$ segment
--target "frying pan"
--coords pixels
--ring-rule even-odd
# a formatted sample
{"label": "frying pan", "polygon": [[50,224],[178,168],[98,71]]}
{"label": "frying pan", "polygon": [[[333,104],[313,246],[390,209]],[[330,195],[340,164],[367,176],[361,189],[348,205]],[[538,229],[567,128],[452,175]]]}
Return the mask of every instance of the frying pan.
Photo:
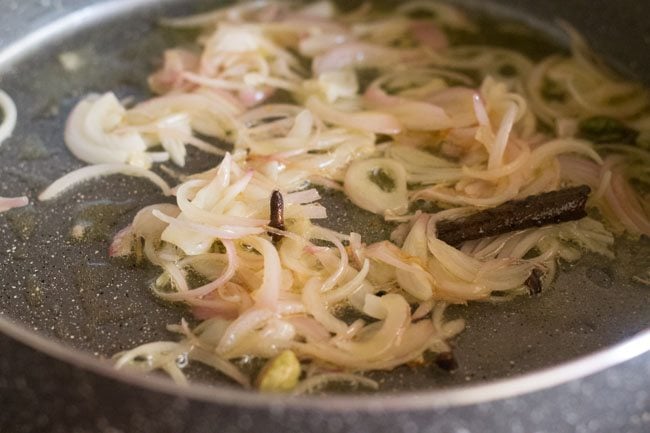
{"label": "frying pan", "polygon": [[[233,431],[298,432],[316,431],[393,432],[650,432],[650,290],[630,278],[650,266],[650,239],[617,241],[617,262],[590,255],[571,267],[565,265],[554,287],[538,298],[523,297],[504,304],[477,303],[451,309],[450,314],[466,317],[468,329],[454,341],[460,368],[452,374],[429,367],[405,367],[372,376],[382,384],[378,394],[344,393],[296,399],[245,392],[207,370],[191,372],[196,385],[181,389],[162,377],[143,377],[124,371],[114,371],[106,359],[113,353],[153,339],[170,338],[164,326],[186,316],[185,310],[158,302],[146,288],[156,269],[107,260],[106,248],[111,235],[128,223],[141,206],[165,200],[149,185],[137,179],[114,177],[85,184],[56,202],[41,203],[0,215],[0,432],[182,432]],[[192,40],[192,33],[163,31],[154,24],[159,17],[203,10],[219,3],[206,1],[102,0],[0,0],[0,86],[11,94],[19,108],[19,123],[13,137],[0,148],[0,196],[28,194],[32,199],[55,178],[82,165],[65,150],[61,128],[72,105],[83,93],[113,90],[120,96],[146,97],[145,79],[164,47]],[[537,27],[558,44],[566,43],[553,20],[560,17],[570,22],[619,70],[650,85],[650,23],[644,2],[596,0],[553,1],[495,0],[490,3],[466,1],[461,3]],[[386,229],[376,218],[341,205],[340,197],[326,195],[325,203],[336,217],[328,221],[332,226],[371,227],[366,234],[384,238]],[[81,54],[84,64],[78,72],[65,72],[58,57],[69,50]],[[87,239],[79,243],[70,236],[71,227],[78,223],[92,223]],[[218,161],[190,154],[190,170],[207,169]]]}

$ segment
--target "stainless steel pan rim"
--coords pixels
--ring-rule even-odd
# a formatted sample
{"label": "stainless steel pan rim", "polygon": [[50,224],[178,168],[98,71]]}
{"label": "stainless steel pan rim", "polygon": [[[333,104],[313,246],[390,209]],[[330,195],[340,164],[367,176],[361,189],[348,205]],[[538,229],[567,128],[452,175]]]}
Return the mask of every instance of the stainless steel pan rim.
{"label": "stainless steel pan rim", "polygon": [[456,407],[476,404],[514,397],[542,390],[591,375],[629,360],[650,351],[650,328],[622,342],[597,352],[560,365],[516,377],[466,387],[394,394],[318,396],[296,398],[276,395],[271,396],[229,387],[210,386],[199,383],[186,387],[178,386],[166,378],[144,375],[125,370],[116,370],[107,362],[103,362],[85,352],[56,343],[5,319],[0,316],[0,332],[40,352],[77,368],[128,384],[170,395],[224,405],[234,405],[251,409],[286,407],[335,412],[420,410],[434,408]]}
{"label": "stainless steel pan rim", "polygon": [[33,49],[55,37],[60,38],[103,21],[121,15],[147,9],[153,6],[160,6],[166,3],[173,3],[173,0],[77,0],[67,5],[65,9],[53,12],[54,16],[43,24],[36,20],[21,28],[14,28],[10,25],[4,29],[0,29],[0,66],[12,63],[28,55]]}

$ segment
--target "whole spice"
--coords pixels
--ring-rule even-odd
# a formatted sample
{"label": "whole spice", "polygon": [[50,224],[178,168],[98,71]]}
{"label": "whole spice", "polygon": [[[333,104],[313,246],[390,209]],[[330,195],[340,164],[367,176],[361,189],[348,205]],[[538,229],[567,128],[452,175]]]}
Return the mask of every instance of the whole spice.
{"label": "whole spice", "polygon": [[256,383],[259,390],[265,392],[287,392],[292,390],[298,382],[301,372],[300,362],[292,350],[285,350],[278,355],[267,362],[257,377]]}
{"label": "whole spice", "polygon": [[530,196],[521,200],[513,200],[496,207],[484,210],[468,216],[453,220],[441,220],[436,225],[438,239],[454,246],[466,241],[488,237],[519,230],[580,219],[586,216],[585,204],[591,191],[589,187],[584,185]]}
{"label": "whole spice", "polygon": [[[270,200],[270,221],[269,226],[276,229],[281,230],[285,230],[284,219],[284,208],[283,197],[280,191],[276,190],[272,194]],[[277,233],[270,233],[271,239],[274,244],[276,244],[281,240],[283,236]]]}

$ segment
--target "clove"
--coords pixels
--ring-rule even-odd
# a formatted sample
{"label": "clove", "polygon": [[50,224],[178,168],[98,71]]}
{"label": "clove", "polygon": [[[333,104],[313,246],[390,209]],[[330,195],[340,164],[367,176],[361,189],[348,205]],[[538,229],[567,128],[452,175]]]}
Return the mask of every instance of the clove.
{"label": "clove", "polygon": [[[273,190],[270,200],[270,221],[269,226],[275,229],[280,230],[285,230],[284,219],[284,209],[283,196],[279,190]],[[283,235],[274,232],[269,234],[273,243],[276,244],[282,239]]]}

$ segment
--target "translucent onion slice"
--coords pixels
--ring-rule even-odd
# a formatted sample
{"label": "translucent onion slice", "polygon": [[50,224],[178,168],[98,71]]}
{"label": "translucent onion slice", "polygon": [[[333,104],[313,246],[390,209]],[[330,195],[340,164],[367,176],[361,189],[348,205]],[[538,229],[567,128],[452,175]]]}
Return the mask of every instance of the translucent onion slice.
{"label": "translucent onion slice", "polygon": [[[353,294],[369,284],[365,279],[370,269],[370,262],[368,259],[364,259],[363,265],[360,271],[352,278],[344,284],[325,294],[325,298],[329,304],[333,304],[342,300]],[[348,266],[345,277],[355,273],[354,269]]]}
{"label": "translucent onion slice", "polygon": [[463,177],[463,169],[456,164],[436,156],[430,153],[412,146],[397,144],[393,144],[385,151],[385,156],[390,158],[398,162],[404,167],[407,172],[407,179],[408,183],[419,183],[425,185],[441,183],[450,183],[460,181]]}
{"label": "translucent onion slice", "polygon": [[381,297],[371,294],[365,294],[365,301],[362,309],[363,313],[369,316],[379,320],[386,320],[387,312],[381,301]]}
{"label": "translucent onion slice", "polygon": [[201,363],[211,367],[224,374],[243,386],[245,388],[250,388],[250,382],[247,376],[244,374],[233,364],[211,352],[206,351],[199,348],[194,348],[190,353],[190,359]]}
{"label": "translucent onion slice", "polygon": [[8,138],[11,136],[16,125],[17,121],[17,110],[15,104],[11,98],[7,93],[0,89],[0,107],[3,116],[2,123],[0,123],[0,145]]}
{"label": "translucent onion slice", "polygon": [[158,242],[160,239],[163,232],[168,224],[162,221],[153,214],[153,211],[159,211],[171,217],[176,217],[181,212],[175,205],[167,203],[162,203],[145,207],[138,212],[134,218],[132,223],[133,233],[138,236]]}
{"label": "translucent onion slice", "polygon": [[211,282],[195,289],[173,293],[165,293],[156,291],[156,294],[162,298],[171,301],[188,300],[205,296],[211,293],[215,290],[225,285],[234,276],[238,266],[238,259],[233,242],[229,240],[223,240],[223,244],[227,252],[228,264],[223,273],[218,278]]}
{"label": "translucent onion slice", "polygon": [[392,115],[380,112],[372,111],[368,111],[348,112],[340,110],[331,105],[325,103],[316,97],[310,97],[306,103],[306,107],[314,114],[326,122],[335,125],[343,126],[352,129],[384,134],[397,134],[402,130],[402,126],[398,120]]}
{"label": "translucent onion slice", "polygon": [[407,184],[407,174],[403,166],[394,160],[383,158],[373,158],[354,162],[348,168],[344,182],[344,190],[354,204],[364,209],[377,214],[383,215],[388,212],[396,214],[405,214],[408,209]]}
{"label": "translucent onion slice", "polygon": [[224,354],[232,349],[246,337],[261,327],[273,317],[273,313],[271,311],[264,309],[252,308],[243,313],[234,321],[226,329],[215,350],[219,354]]}
{"label": "translucent onion slice", "polygon": [[153,360],[153,358],[171,354],[172,358],[184,351],[186,348],[181,343],[168,341],[158,341],[145,344],[123,353],[120,355],[114,365],[114,369],[119,369],[134,361],[138,358],[142,357]]}
{"label": "translucent onion slice", "polygon": [[393,345],[399,340],[410,323],[410,309],[409,305],[402,296],[395,294],[388,294],[378,299],[386,311],[386,315],[384,320],[377,332],[369,338],[359,341],[344,341],[339,343],[339,347],[345,351],[356,356],[358,360],[366,359],[373,360],[380,358],[383,354],[390,350]]}
{"label": "translucent onion slice", "polygon": [[328,309],[328,305],[325,301],[321,293],[321,287],[323,283],[319,278],[311,278],[304,286],[302,292],[302,300],[308,312],[326,329],[331,332],[338,334],[344,334],[347,329],[346,323],[335,317]]}
{"label": "translucent onion slice", "polygon": [[[405,253],[420,260],[423,265],[427,263],[428,255],[428,250],[426,232],[428,220],[428,215],[425,214],[420,216],[416,221],[404,242],[402,249]],[[431,280],[424,275],[397,269],[396,272],[397,280],[401,288],[419,300],[424,301],[430,299],[433,293]]]}
{"label": "translucent onion slice", "polygon": [[328,102],[332,103],[341,98],[351,98],[357,95],[359,87],[357,76],[353,70],[346,69],[322,73],[318,78],[318,84],[321,90]]}
{"label": "translucent onion slice", "polygon": [[133,248],[134,238],[133,228],[130,223],[128,226],[122,229],[114,236],[110,246],[109,247],[109,257],[123,257],[127,256],[131,254]]}
{"label": "translucent onion slice", "polygon": [[377,80],[367,89],[364,95],[364,102],[370,106],[394,115],[402,124],[405,127],[411,130],[439,130],[447,128],[451,126],[451,119],[447,114],[443,108],[429,103],[387,94],[381,87],[381,80]]}
{"label": "translucent onion slice", "polygon": [[296,334],[304,336],[309,341],[321,342],[329,339],[331,336],[330,332],[319,322],[314,318],[306,316],[292,316],[287,318],[288,322],[292,324],[296,330]]}
{"label": "translucent onion slice", "polygon": [[313,58],[326,52],[334,46],[342,44],[349,40],[349,35],[343,34],[315,34],[301,39],[298,46],[298,50],[300,54],[306,57]]}
{"label": "translucent onion slice", "polygon": [[11,209],[23,207],[29,205],[29,199],[25,196],[20,197],[14,197],[10,198],[0,197],[0,213]]}
{"label": "translucent onion slice", "polygon": [[236,123],[235,117],[244,111],[244,107],[229,93],[215,89],[208,89],[202,88],[189,93],[173,93],[150,99],[140,103],[128,111],[125,116],[130,124],[141,124],[150,122],[154,119],[157,119],[175,114],[184,113],[189,116],[192,130],[207,136],[223,138],[227,136],[227,131],[234,130]]}
{"label": "translucent onion slice", "polygon": [[319,75],[326,72],[339,70],[350,67],[357,68],[378,68],[387,67],[402,62],[413,62],[421,59],[423,52],[418,49],[400,49],[367,43],[359,42],[349,42],[336,46],[329,51],[315,58],[312,64],[314,75]]}
{"label": "translucent onion slice", "polygon": [[151,90],[158,94],[163,94],[175,90],[187,90],[192,87],[183,80],[182,74],[186,71],[197,71],[199,64],[199,56],[188,50],[179,48],[165,50],[163,66],[160,70],[149,76],[147,81]]}
{"label": "translucent onion slice", "polygon": [[281,280],[281,262],[277,251],[273,244],[267,240],[260,237],[249,237],[246,242],[254,247],[262,256],[264,260],[263,280],[261,285],[254,294],[257,307],[266,308],[276,311],[280,292]]}
{"label": "translucent onion slice", "polygon": [[171,195],[171,189],[167,183],[159,176],[150,170],[126,164],[98,164],[84,167],[69,173],[58,179],[49,186],[39,195],[38,200],[45,201],[55,198],[76,184],[98,177],[116,174],[122,174],[126,175],[146,178],[158,186],[165,195]]}
{"label": "translucent onion slice", "polygon": [[477,119],[473,110],[474,102],[475,90],[467,87],[458,86],[456,87],[451,87],[435,93],[425,98],[426,102],[442,108],[451,120],[450,127],[455,128],[467,127],[475,124]]}
{"label": "translucent onion slice", "polygon": [[315,375],[303,380],[293,389],[292,394],[297,395],[306,394],[319,389],[332,382],[346,382],[358,387],[360,386],[375,390],[379,389],[379,384],[374,380],[358,375],[347,373],[323,373]]}
{"label": "translucent onion slice", "polygon": [[439,51],[448,47],[449,43],[447,36],[442,30],[431,21],[427,20],[412,20],[410,27],[410,31],[413,37],[422,45],[434,51]]}
{"label": "translucent onion slice", "polygon": [[109,92],[102,95],[93,94],[89,95],[77,104],[68,118],[65,130],[65,142],[68,148],[78,159],[91,164],[114,163],[136,163],[146,168],[151,165],[152,160],[146,156],[147,144],[139,133],[133,131],[129,132],[118,132],[122,124],[126,111],[114,94]]}

